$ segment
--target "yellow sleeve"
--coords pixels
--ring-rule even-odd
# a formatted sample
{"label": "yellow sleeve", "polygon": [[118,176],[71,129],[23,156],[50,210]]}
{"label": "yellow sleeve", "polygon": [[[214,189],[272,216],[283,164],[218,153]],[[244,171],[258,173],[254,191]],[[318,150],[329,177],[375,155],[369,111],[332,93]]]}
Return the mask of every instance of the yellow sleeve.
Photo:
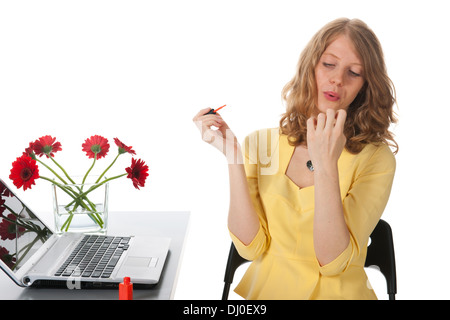
{"label": "yellow sleeve", "polygon": [[250,244],[244,245],[230,230],[229,232],[233,242],[237,250],[242,257],[248,260],[254,260],[264,252],[268,248],[270,241],[270,236],[268,232],[267,221],[263,205],[261,199],[258,186],[259,168],[259,161],[258,156],[259,152],[258,143],[258,132],[255,132],[246,137],[242,146],[244,158],[244,164],[246,173],[250,196],[252,200],[253,206],[259,218],[260,226],[256,235]]}
{"label": "yellow sleeve", "polygon": [[390,149],[387,145],[382,145],[375,150],[372,155],[367,160],[363,159],[364,163],[361,163],[362,169],[356,171],[356,177],[351,187],[343,200],[343,206],[345,219],[350,233],[350,241],[348,246],[336,259],[325,265],[320,267],[321,274],[328,276],[338,275],[346,270],[365,250],[370,235],[374,229],[381,217],[389,198],[396,167],[396,163],[395,158]]}

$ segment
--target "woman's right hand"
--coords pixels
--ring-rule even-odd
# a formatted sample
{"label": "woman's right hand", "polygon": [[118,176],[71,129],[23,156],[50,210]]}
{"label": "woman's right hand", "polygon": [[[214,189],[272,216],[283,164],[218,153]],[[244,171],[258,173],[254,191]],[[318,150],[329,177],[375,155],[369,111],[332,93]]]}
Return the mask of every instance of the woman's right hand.
{"label": "woman's right hand", "polygon": [[[234,134],[226,123],[222,118],[219,113],[213,114],[205,114],[211,110],[210,108],[200,110],[194,117],[193,120],[201,134],[202,140],[212,145],[227,157],[228,162],[232,161],[236,161],[236,155],[240,154],[241,150],[240,146]],[[217,129],[211,129],[214,125]]]}

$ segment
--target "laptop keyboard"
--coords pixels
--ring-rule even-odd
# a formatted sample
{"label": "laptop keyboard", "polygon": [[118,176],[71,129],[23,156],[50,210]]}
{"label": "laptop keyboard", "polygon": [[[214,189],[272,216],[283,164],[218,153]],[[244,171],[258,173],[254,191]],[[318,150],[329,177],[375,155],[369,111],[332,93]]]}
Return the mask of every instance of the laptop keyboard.
{"label": "laptop keyboard", "polygon": [[129,246],[130,237],[119,237],[90,235],[86,235],[73,251],[71,254],[56,272],[54,276],[73,277],[96,278],[109,278],[113,271],[123,252],[127,250]]}

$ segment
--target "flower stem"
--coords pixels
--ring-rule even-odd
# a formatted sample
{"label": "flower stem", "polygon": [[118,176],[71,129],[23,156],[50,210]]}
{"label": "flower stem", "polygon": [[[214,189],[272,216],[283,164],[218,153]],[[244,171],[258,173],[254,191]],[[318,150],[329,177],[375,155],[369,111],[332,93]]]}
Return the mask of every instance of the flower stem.
{"label": "flower stem", "polygon": [[55,182],[55,181],[43,176],[40,176],[40,179],[41,178],[48,181],[57,186],[62,190],[68,194],[69,196],[73,198],[76,203],[84,208],[89,211],[89,209],[86,204],[83,203],[82,199],[79,194],[78,194],[73,190],[70,188]]}
{"label": "flower stem", "polygon": [[106,179],[100,183],[94,185],[88,190],[87,191],[80,194],[80,197],[84,197],[85,196],[92,191],[96,189],[107,182],[111,181],[112,180],[117,179],[126,175],[128,174],[126,173]]}
{"label": "flower stem", "polygon": [[54,158],[50,156],[50,158],[62,171],[69,180],[74,184],[76,183],[70,178],[70,177],[63,167],[60,165],[59,165],[58,161],[57,163],[55,159],[54,161]]}
{"label": "flower stem", "polygon": [[114,164],[120,155],[120,153],[118,153],[118,154],[112,162],[105,170],[100,176],[95,183],[98,183],[101,179],[106,173]]}
{"label": "flower stem", "polygon": [[[73,211],[72,213],[71,211],[70,215],[65,222],[61,227],[61,230],[68,231],[70,225],[74,215]],[[65,230],[64,229],[65,227]]]}
{"label": "flower stem", "polygon": [[88,175],[94,166],[96,162],[97,154],[96,152],[94,155],[94,160],[91,166],[86,173],[83,179],[82,184],[84,185],[86,179]]}
{"label": "flower stem", "polygon": [[59,175],[51,168],[46,164],[39,159],[36,158],[36,160],[44,166],[49,170],[57,177],[65,184],[67,184],[67,182]]}

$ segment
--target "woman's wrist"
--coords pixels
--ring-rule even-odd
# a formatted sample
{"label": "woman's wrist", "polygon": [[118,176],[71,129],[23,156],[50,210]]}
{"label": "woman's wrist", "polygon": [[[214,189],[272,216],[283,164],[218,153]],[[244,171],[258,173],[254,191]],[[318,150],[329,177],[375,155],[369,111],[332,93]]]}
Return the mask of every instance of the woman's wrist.
{"label": "woman's wrist", "polygon": [[241,147],[239,143],[236,143],[232,144],[227,144],[225,150],[224,154],[229,165],[239,164],[243,164],[243,157]]}
{"label": "woman's wrist", "polygon": [[317,176],[321,175],[322,176],[334,176],[338,174],[338,167],[337,162],[322,162],[314,163],[313,161],[314,171],[314,175]]}

